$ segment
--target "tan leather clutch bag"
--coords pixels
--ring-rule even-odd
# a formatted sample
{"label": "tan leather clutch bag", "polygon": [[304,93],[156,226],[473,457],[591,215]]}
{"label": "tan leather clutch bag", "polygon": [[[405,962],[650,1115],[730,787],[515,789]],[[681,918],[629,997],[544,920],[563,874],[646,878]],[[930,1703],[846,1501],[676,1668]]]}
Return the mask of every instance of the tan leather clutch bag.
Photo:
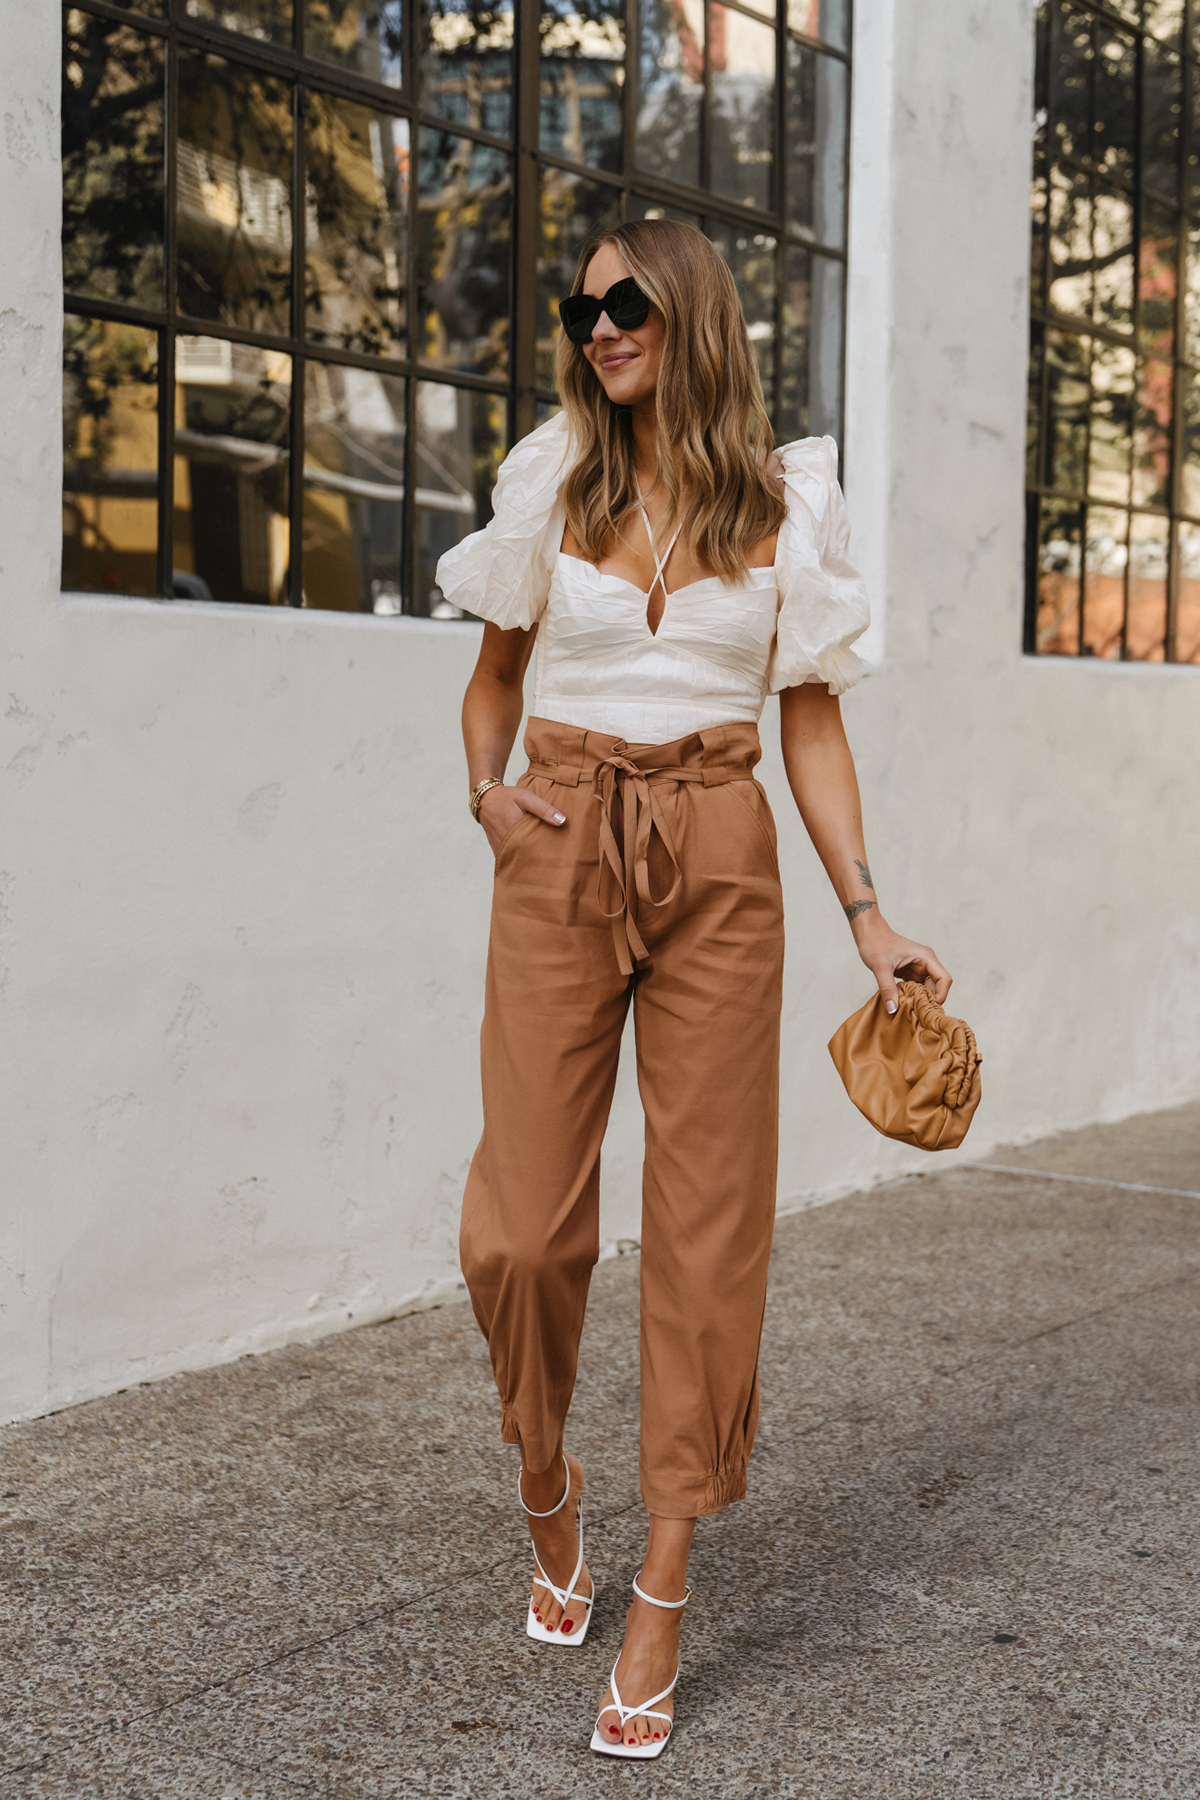
{"label": "tan leather clutch bag", "polygon": [[829,1043],[830,1053],[851,1100],[874,1127],[885,1135],[931,1151],[957,1147],[963,1141],[981,1097],[980,1058],[973,1033],[964,1021],[948,1016],[924,984],[904,980],[898,984],[899,1002],[896,1014],[889,1016],[879,993],[842,1024]]}

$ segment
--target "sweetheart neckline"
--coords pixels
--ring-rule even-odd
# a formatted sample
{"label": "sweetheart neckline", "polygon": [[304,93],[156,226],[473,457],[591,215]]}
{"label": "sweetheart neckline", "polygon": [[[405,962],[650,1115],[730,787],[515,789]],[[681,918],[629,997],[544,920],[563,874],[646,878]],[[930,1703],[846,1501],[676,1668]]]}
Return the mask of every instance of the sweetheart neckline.
{"label": "sweetheart neckline", "polygon": [[[581,565],[591,571],[602,580],[613,581],[632,590],[637,596],[648,604],[651,591],[637,588],[636,583],[607,571],[603,571],[587,559],[578,557],[561,549],[556,554],[556,562],[563,560]],[[665,600],[668,601],[697,587],[715,582],[725,585],[720,576],[714,575],[681,585],[678,589],[664,591]],[[777,564],[749,568],[750,575],[757,573],[776,574]],[[727,590],[735,594],[741,590]]]}

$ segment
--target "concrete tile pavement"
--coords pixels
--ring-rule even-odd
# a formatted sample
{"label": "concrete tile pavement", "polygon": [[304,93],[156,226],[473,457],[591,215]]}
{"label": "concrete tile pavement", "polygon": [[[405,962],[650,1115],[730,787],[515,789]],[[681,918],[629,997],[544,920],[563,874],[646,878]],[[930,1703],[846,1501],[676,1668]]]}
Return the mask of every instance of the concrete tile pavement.
{"label": "concrete tile pavement", "polygon": [[146,1387],[0,1434],[2,1796],[66,1800],[503,1795],[566,1797],[628,1789],[665,1797],[1012,1795],[1193,1796],[1200,1792],[1200,1438],[1200,1105],[1054,1138],[986,1159],[1022,1173],[958,1166],[780,1222],[764,1341],[762,1423],[747,1502],[700,1526],[675,1741],[659,1764],[630,1766],[591,1757],[584,1746],[613,1656],[644,1528],[636,1477],[637,1259],[604,1264],[596,1273],[570,1441],[589,1468],[589,1556],[601,1586],[591,1635],[578,1653],[530,1645],[521,1625],[529,1559],[515,1502],[515,1454],[499,1444],[487,1359],[466,1306],[454,1306]]}

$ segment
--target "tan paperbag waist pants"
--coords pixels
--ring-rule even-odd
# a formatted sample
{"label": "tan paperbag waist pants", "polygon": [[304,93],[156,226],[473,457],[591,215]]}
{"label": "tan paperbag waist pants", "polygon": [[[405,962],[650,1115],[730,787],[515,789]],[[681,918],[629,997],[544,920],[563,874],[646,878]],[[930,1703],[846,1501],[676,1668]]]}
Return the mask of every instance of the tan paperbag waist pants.
{"label": "tan paperbag waist pants", "polygon": [[599,1165],[627,1008],[634,1005],[639,1086],[646,1120],[641,1261],[641,1483],[648,1511],[675,1518],[712,1512],[743,1496],[758,1407],[757,1366],[775,1202],[783,919],[773,820],[752,771],[761,754],[757,729],[745,723],[701,731],[668,745],[642,746],[534,717],[524,739],[531,766],[520,782],[551,801],[569,822],[558,829],[525,814],[504,838],[497,857],[481,1050],[485,1125],[465,1189],[461,1263],[501,1395],[504,1439],[521,1444],[527,1468],[544,1471],[555,1457],[570,1404],[590,1276],[599,1250]]}

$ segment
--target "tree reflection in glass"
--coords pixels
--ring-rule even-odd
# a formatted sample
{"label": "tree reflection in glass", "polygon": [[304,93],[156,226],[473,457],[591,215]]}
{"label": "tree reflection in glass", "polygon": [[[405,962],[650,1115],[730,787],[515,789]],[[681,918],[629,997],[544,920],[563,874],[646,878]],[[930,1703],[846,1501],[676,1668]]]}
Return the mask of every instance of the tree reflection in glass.
{"label": "tree reflection in glass", "polygon": [[390,615],[400,613],[406,383],[401,378],[357,367],[327,364],[313,360],[306,367],[303,533],[303,586],[304,606]]}
{"label": "tree reflection in glass", "polygon": [[264,42],[290,46],[293,39],[293,0],[185,0],[187,17],[218,25],[223,28]]}
{"label": "tree reflection in glass", "polygon": [[700,179],[701,135],[705,64],[704,0],[643,0],[638,9],[636,132],[636,160],[639,167],[676,182],[697,186]]}
{"label": "tree reflection in glass", "polygon": [[512,200],[511,159],[499,151],[443,131],[427,128],[421,131],[417,226],[418,356],[425,361],[482,375],[500,375],[507,369],[508,349]]}
{"label": "tree reflection in glass", "polygon": [[409,129],[407,120],[380,113],[341,98],[313,92],[306,127],[307,150],[306,295],[307,330],[311,340],[377,354],[404,355],[406,242],[409,175]]}
{"label": "tree reflection in glass", "polygon": [[821,40],[844,50],[849,48],[849,22],[850,0],[788,0],[787,21],[790,29]]}
{"label": "tree reflection in glass", "polygon": [[840,439],[842,426],[844,265],[834,259],[815,255],[800,247],[790,246],[785,250],[780,353],[780,387],[777,435],[782,442],[798,437],[831,435]]}
{"label": "tree reflection in glass", "polygon": [[290,301],[292,108],[292,87],[253,69],[189,50],[180,55],[179,98],[180,125],[177,168],[178,222],[178,302],[180,313],[251,329],[283,333],[288,330]]}
{"label": "tree reflection in glass", "polygon": [[772,414],[775,403],[775,347],[776,239],[773,235],[709,218],[706,233],[725,259],[732,271],[745,316],[749,335],[757,361],[767,410]]}
{"label": "tree reflection in glass", "polygon": [[62,586],[67,589],[149,595],[157,592],[157,555],[158,367],[157,334],[132,325],[98,321],[67,315],[64,321],[63,372],[63,431],[64,441]]}
{"label": "tree reflection in glass", "polygon": [[555,168],[543,167],[540,174],[538,277],[537,378],[541,385],[554,386],[554,361],[558,327],[558,298],[570,292],[582,247],[595,233],[620,221],[620,194],[611,187]]}
{"label": "tree reflection in glass", "polygon": [[164,173],[163,118],[164,62],[162,41],[73,9],[67,14],[62,97],[63,214],[63,269],[65,290],[152,307],[163,306],[163,219]]}
{"label": "tree reflection in glass", "polygon": [[290,435],[291,358],[276,352],[214,338],[180,336],[176,341],[175,568],[193,577],[192,596],[246,604],[285,604],[289,577],[288,462]]}
{"label": "tree reflection in glass", "polygon": [[369,79],[395,87],[402,85],[402,13],[400,0],[307,0],[305,11],[305,54],[350,69]]}
{"label": "tree reflection in glass", "polygon": [[424,381],[418,385],[416,400],[416,584],[413,612],[441,618],[462,617],[461,611],[446,600],[435,582],[436,565],[442,554],[465,536],[483,527],[491,517],[491,494],[506,447],[506,402],[503,396]]}
{"label": "tree reflection in glass", "polygon": [[422,100],[426,108],[449,121],[500,136],[508,136],[512,127],[512,62],[513,24],[511,3],[483,5],[476,0],[444,0],[435,5],[423,0],[418,28],[422,52]]}
{"label": "tree reflection in glass", "polygon": [[842,62],[789,39],[786,100],[787,165],[787,197],[789,221],[817,242],[840,248],[845,244],[846,170],[848,71]]}
{"label": "tree reflection in glass", "polygon": [[773,205],[776,39],[774,28],[717,3],[711,6],[709,52],[712,97],[711,186],[715,193],[738,204],[767,210]]}
{"label": "tree reflection in glass", "polygon": [[541,55],[539,139],[540,150],[601,170],[620,173],[622,165],[623,101],[625,38],[624,0],[552,0],[540,12]]}

